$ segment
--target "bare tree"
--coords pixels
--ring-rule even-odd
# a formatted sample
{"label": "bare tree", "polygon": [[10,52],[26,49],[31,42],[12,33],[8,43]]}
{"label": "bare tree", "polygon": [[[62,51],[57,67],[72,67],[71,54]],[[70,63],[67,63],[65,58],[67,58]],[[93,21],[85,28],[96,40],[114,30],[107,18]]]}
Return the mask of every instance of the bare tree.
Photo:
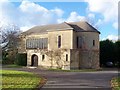
{"label": "bare tree", "polygon": [[86,20],[87,20],[89,24],[91,24],[94,28],[99,29],[99,26],[95,23],[97,23],[95,20],[95,19],[87,17]]}
{"label": "bare tree", "polygon": [[20,32],[19,28],[17,26],[13,25],[11,27],[5,26],[7,27],[3,26],[5,27],[1,27],[2,35],[1,44],[2,42],[2,49],[8,50],[12,50],[16,48],[17,46],[17,42],[19,41],[19,37],[18,36]]}
{"label": "bare tree", "polygon": [[18,45],[18,41],[20,40],[18,36],[20,32],[20,30],[17,26],[13,25],[9,26],[2,26],[0,29],[0,30],[2,33],[1,37],[1,41],[0,45],[2,48],[3,61],[6,57],[8,61],[12,61],[12,63],[13,63],[16,57]]}
{"label": "bare tree", "polygon": [[53,63],[54,55],[54,51],[50,50],[46,52],[47,57],[48,56],[51,63],[51,69],[53,67]]}
{"label": "bare tree", "polygon": [[58,50],[54,53],[55,55],[55,60],[57,65],[59,69],[63,69],[62,68],[64,64],[64,60],[61,58],[65,56],[63,56],[64,51],[60,50]]}
{"label": "bare tree", "polygon": [[64,60],[61,58],[64,57],[63,54],[65,50],[50,50],[46,52],[47,57],[48,56],[51,63],[51,69],[54,65],[53,66],[53,62],[55,62],[57,66],[57,68],[62,69],[62,68],[64,64]]}

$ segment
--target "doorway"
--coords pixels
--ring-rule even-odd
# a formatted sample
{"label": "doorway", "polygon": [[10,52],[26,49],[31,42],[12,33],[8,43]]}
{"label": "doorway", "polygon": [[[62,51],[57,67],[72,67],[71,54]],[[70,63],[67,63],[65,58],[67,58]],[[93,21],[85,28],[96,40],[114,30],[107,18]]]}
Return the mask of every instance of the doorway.
{"label": "doorway", "polygon": [[37,67],[38,65],[38,56],[34,54],[33,54],[31,58],[31,66],[33,66]]}

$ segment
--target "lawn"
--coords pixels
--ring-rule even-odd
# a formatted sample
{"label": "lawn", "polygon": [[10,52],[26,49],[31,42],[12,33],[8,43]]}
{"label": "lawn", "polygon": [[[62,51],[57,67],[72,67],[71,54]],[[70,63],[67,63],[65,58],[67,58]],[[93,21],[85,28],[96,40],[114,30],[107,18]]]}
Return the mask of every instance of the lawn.
{"label": "lawn", "polygon": [[41,80],[42,82],[42,79],[38,76],[34,74],[27,72],[20,71],[6,70],[0,70],[0,74],[2,74],[2,88],[3,90],[7,88],[11,89],[12,88],[17,89],[17,90],[22,88],[26,89],[25,88],[27,89],[28,87],[28,90],[33,90],[31,89],[37,88],[40,83]]}
{"label": "lawn", "polygon": [[120,77],[116,77],[112,79],[111,82],[111,83],[113,90],[120,90]]}
{"label": "lawn", "polygon": [[20,68],[25,66],[20,66],[15,64],[11,64],[9,65],[4,65],[1,67],[5,68],[3,67],[8,68]]}

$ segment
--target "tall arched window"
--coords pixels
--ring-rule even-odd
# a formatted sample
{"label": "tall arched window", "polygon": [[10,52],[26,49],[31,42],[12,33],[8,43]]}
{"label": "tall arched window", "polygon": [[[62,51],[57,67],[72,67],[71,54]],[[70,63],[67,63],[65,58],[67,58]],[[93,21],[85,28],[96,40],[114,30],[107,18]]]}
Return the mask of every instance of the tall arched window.
{"label": "tall arched window", "polygon": [[93,46],[95,46],[95,40],[93,40]]}
{"label": "tall arched window", "polygon": [[58,48],[62,47],[61,46],[61,36],[58,36]]}
{"label": "tall arched window", "polygon": [[66,61],[68,61],[68,54],[66,54]]}

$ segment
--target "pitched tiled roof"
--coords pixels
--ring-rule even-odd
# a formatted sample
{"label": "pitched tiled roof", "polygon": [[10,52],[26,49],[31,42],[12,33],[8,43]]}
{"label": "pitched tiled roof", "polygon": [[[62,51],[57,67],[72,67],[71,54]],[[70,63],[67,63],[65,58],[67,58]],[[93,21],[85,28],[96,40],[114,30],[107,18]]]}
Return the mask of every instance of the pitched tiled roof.
{"label": "pitched tiled roof", "polygon": [[83,21],[79,22],[72,22],[67,24],[71,25],[72,28],[73,26],[75,30],[79,31],[83,31],[86,32],[84,31],[90,32],[88,31],[92,32],[96,32],[101,33],[99,31],[87,22]]}
{"label": "pitched tiled roof", "polygon": [[75,22],[67,23],[65,22],[60,24],[46,25],[40,26],[36,26],[32,28],[27,31],[22,33],[22,35],[27,35],[37,33],[37,34],[40,33],[46,33],[50,31],[63,30],[72,30],[82,32],[96,32],[101,33],[98,31],[92,26],[86,22],[82,21],[83,22]]}

